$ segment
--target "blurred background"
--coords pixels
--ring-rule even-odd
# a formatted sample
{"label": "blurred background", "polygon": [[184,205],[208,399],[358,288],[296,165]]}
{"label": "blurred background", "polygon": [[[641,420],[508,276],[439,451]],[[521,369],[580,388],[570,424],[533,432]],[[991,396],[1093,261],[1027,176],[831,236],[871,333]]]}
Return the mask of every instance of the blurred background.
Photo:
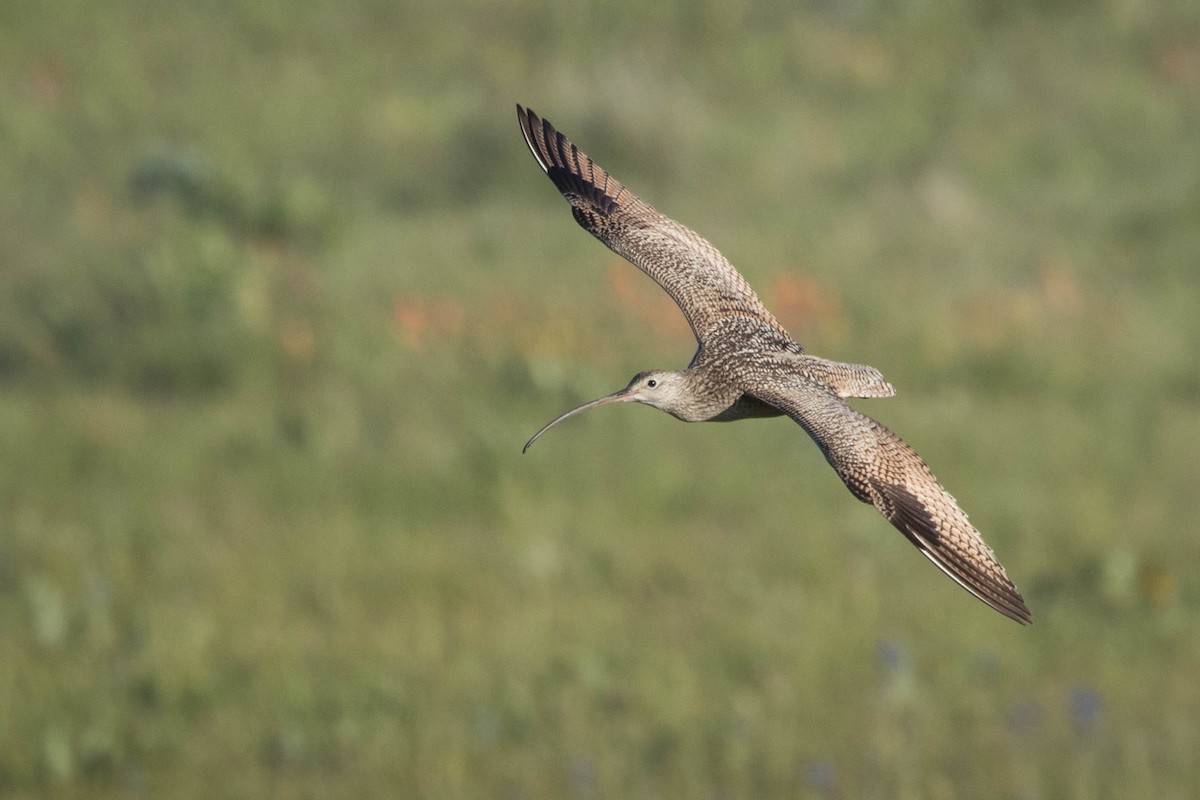
{"label": "blurred background", "polygon": [[[810,798],[1200,797],[1200,578],[1200,491],[1200,8],[1194,2],[894,0],[743,2],[161,3],[10,0],[0,8],[0,782],[3,797]],[[695,347],[681,316],[654,284],[581,231],[524,146],[514,118],[517,101],[547,117],[638,194],[719,245],[812,353],[880,367],[899,394],[856,404],[910,440],[964,505],[1031,605],[1035,626],[1017,627],[957,588],[842,485],[802,430],[785,419],[688,427],[646,407],[615,407],[562,425],[523,457],[520,445],[544,422],[575,404],[621,387],[639,369],[684,367]]]}

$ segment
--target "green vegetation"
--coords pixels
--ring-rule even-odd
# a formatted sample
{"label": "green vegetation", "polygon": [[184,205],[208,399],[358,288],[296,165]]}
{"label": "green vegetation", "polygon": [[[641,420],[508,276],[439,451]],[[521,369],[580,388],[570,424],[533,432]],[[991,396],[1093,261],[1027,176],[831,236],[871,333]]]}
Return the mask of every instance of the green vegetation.
{"label": "green vegetation", "polygon": [[[4,797],[808,798],[1091,798],[1200,796],[1200,535],[1200,8],[1193,2],[877,2],[656,4],[559,2],[156,4],[15,1],[0,10],[0,578],[0,794]],[[813,353],[877,365],[899,390],[896,399],[858,403],[914,443],[972,515],[1029,601],[1037,624],[1020,629],[953,586],[869,508],[854,502],[801,431],[785,419],[690,427],[645,408],[615,408],[562,426],[521,457],[526,436],[569,405],[617,388],[640,368],[684,366],[693,348],[681,319],[656,287],[579,230],[519,139],[514,102],[544,113],[639,194],[718,244]]]}

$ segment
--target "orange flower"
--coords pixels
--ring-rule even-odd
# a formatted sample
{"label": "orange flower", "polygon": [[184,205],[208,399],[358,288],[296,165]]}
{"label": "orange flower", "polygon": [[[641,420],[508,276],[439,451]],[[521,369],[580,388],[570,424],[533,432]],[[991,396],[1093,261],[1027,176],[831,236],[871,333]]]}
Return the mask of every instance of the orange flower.
{"label": "orange flower", "polygon": [[462,333],[466,316],[461,304],[456,298],[444,297],[436,300],[415,296],[397,298],[393,305],[393,320],[403,345],[411,349],[422,349],[432,340],[458,336]]}
{"label": "orange flower", "polygon": [[399,333],[402,344],[411,349],[418,349],[422,346],[425,334],[429,326],[429,319],[428,310],[422,298],[396,298],[393,309],[393,319]]}
{"label": "orange flower", "polygon": [[612,259],[605,274],[611,295],[620,309],[634,319],[649,325],[655,334],[671,339],[686,338],[690,335],[690,329],[678,308],[664,293],[649,282],[625,261]]}
{"label": "orange flower", "polygon": [[842,320],[842,306],[839,294],[834,290],[824,288],[810,279],[782,273],[772,282],[769,307],[786,327],[807,330],[836,327]]}
{"label": "orange flower", "polygon": [[1066,315],[1074,315],[1082,310],[1083,298],[1077,277],[1071,263],[1061,259],[1054,259],[1042,266],[1040,278],[1043,299],[1048,309]]}
{"label": "orange flower", "polygon": [[279,332],[279,340],[281,348],[286,355],[294,360],[301,361],[307,360],[312,354],[315,342],[315,337],[311,327],[305,322],[297,320],[284,323]]}

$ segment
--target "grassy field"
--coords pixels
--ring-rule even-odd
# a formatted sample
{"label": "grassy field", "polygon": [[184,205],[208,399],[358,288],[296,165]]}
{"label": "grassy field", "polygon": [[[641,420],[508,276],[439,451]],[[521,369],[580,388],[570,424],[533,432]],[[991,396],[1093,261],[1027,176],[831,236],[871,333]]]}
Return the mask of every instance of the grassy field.
{"label": "grassy field", "polygon": [[[56,2],[0,8],[0,550],[0,797],[369,797],[458,798],[1184,798],[1200,796],[1200,491],[1200,11],[1193,2],[895,2],[602,4],[513,2],[160,4]],[[695,347],[680,316],[655,286],[580,230],[519,139],[514,102],[543,113],[638,194],[718,244],[812,353],[880,367],[898,397],[855,404],[909,439],[968,510],[1028,600],[1036,625],[1015,626],[956,588],[871,509],[854,501],[801,430],[784,419],[689,427],[647,408],[613,408],[562,426],[522,457],[523,441],[555,413],[621,386],[641,368],[682,368]]]}

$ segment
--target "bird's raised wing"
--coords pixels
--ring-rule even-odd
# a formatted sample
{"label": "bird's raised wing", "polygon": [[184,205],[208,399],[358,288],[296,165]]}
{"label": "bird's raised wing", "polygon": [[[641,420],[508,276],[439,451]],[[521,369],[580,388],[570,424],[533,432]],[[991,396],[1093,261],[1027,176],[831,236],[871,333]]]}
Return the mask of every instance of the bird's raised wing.
{"label": "bird's raised wing", "polygon": [[721,319],[731,316],[757,317],[782,332],[782,327],[768,312],[741,274],[708,242],[688,228],[672,220],[645,203],[595,163],[548,122],[518,105],[518,119],[525,139],[539,165],[571,205],[575,220],[612,250],[621,255],[654,279],[680,307],[700,343]]}
{"label": "bird's raised wing", "polygon": [[858,499],[873,505],[925,555],[955,581],[997,611],[1023,624],[1032,622],[1031,613],[994,554],[951,495],[938,482],[930,470],[910,446],[878,422],[854,410],[827,390],[786,377],[761,377],[745,390],[787,414],[810,434],[849,489]]}

